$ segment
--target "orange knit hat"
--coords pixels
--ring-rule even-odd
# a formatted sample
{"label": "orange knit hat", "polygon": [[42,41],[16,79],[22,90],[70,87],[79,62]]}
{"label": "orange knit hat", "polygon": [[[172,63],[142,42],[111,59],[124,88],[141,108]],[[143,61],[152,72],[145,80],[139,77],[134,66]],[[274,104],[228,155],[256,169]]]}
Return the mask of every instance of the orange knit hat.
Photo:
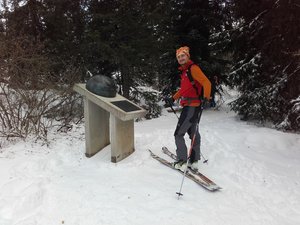
{"label": "orange knit hat", "polygon": [[183,53],[186,54],[190,59],[189,48],[190,47],[184,46],[182,47],[180,47],[180,48],[176,50],[176,58],[179,54]]}

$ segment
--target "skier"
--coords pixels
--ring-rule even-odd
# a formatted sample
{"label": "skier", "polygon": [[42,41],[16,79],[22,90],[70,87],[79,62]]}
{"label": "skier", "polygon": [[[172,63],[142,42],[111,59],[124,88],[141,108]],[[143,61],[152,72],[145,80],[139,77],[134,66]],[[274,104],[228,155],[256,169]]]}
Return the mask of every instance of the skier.
{"label": "skier", "polygon": [[[194,64],[190,58],[189,47],[185,46],[180,48],[176,50],[176,56],[177,60],[180,65],[179,69],[181,73],[181,78],[180,89],[173,96],[169,101],[173,102],[181,97],[180,103],[183,108],[174,134],[175,138],[176,147],[177,161],[172,165],[177,169],[184,171],[187,166],[194,170],[198,170],[198,160],[200,160],[200,134],[198,130],[196,132],[196,126],[198,122],[198,116],[201,109],[200,105],[201,101],[200,97],[202,94],[202,88],[203,90],[203,97],[202,103],[209,102],[211,89],[211,84],[208,78],[204,74],[198,65]],[[184,136],[187,132],[191,140],[195,133],[195,139],[190,158],[189,165],[186,165],[188,155],[187,151],[187,147],[185,143]]]}

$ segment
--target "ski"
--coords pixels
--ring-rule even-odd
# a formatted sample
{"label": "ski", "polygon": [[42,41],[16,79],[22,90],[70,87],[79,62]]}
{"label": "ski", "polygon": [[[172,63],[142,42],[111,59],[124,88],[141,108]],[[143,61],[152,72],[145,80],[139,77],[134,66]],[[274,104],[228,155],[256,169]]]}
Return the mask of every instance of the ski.
{"label": "ski", "polygon": [[[208,190],[213,192],[219,190],[220,188],[219,186],[208,183],[199,178],[200,177],[194,174],[187,170],[186,177],[192,180],[196,183]],[[171,162],[168,161],[160,157],[155,154],[149,149],[148,149],[151,155],[151,157],[155,159],[161,163],[183,174],[183,173],[181,170],[175,169]]]}
{"label": "ski", "polygon": [[[216,184],[211,180],[204,175],[198,171],[193,170],[189,168],[188,167],[188,171],[193,174],[197,176],[202,180],[208,184],[206,185],[211,185],[215,188],[220,189],[222,188]],[[175,154],[170,151],[167,147],[162,147],[162,149],[163,153],[164,153],[170,157],[174,160],[177,160],[177,158]]]}

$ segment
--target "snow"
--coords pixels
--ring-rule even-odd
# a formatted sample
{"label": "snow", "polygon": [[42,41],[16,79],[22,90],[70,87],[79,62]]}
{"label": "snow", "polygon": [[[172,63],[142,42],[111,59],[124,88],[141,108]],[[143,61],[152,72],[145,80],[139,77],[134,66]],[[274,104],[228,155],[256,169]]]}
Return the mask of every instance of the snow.
{"label": "snow", "polygon": [[218,111],[212,110],[204,111],[200,124],[202,139],[202,153],[209,159],[208,164],[200,164],[200,170],[224,189],[213,193],[207,191],[192,181],[186,179],[182,191],[184,195],[178,201],[175,192],[179,191],[182,175],[152,159],[147,149],[151,149],[156,154],[168,159],[161,151],[163,144],[170,149],[175,149],[173,134],[177,120],[174,114],[164,111],[160,118],[135,123],[135,151],[131,156],[116,164],[110,162],[110,145],[91,158],[85,158],[84,124],[75,125],[70,133],[61,133],[51,132],[49,138],[49,146],[30,140],[7,145],[0,150],[0,225],[47,225],[60,224],[83,225],[116,224],[173,224],[198,224],[217,225],[221,224],[236,225],[263,225],[293,225],[300,224],[300,147],[300,134],[285,133],[267,128],[254,126],[238,120],[235,114],[225,106]]}

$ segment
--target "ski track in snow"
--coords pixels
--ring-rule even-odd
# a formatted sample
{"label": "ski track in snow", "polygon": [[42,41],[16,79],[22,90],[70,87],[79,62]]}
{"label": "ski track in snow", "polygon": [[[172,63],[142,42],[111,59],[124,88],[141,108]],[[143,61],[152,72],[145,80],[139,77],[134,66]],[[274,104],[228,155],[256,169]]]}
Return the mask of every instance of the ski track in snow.
{"label": "ski track in snow", "polygon": [[[179,201],[175,193],[179,190],[182,175],[168,168],[151,158],[148,149],[168,160],[171,160],[161,152],[161,147],[166,146],[174,152],[175,146],[173,134],[178,120],[172,113],[163,112],[161,118],[135,123],[135,153],[117,164],[110,163],[110,145],[91,158],[85,158],[84,125],[76,125],[70,133],[51,133],[49,148],[33,141],[15,143],[2,149],[0,153],[0,225],[47,225],[60,224],[83,225],[116,224],[180,224],[197,225],[202,224],[217,225],[222,224],[235,225],[264,225],[295,225],[300,224],[300,135],[285,133],[267,128],[257,127],[238,120],[234,114],[224,107],[220,111],[208,110],[204,111],[200,124],[200,129],[202,140],[202,153],[209,159],[208,164],[200,164],[200,170],[224,189],[213,193],[207,191],[190,180],[186,179],[182,190],[184,195]],[[189,139],[186,135],[186,140],[189,147]]]}

